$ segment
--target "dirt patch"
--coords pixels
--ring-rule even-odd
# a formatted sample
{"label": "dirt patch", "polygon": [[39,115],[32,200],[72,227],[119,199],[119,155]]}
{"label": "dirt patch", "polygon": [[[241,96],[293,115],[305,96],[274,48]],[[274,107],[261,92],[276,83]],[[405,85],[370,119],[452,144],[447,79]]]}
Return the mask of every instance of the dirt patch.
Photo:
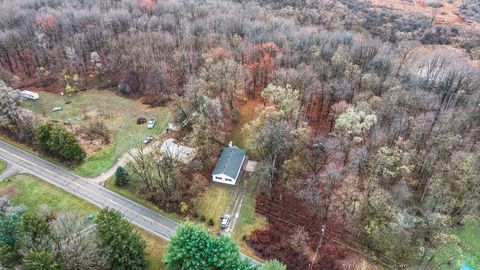
{"label": "dirt patch", "polygon": [[79,133],[81,134],[76,134],[76,137],[79,141],[83,148],[87,154],[87,155],[91,155],[98,152],[103,149],[103,148],[106,144],[103,139],[97,138],[98,139],[93,139],[89,138],[90,136],[84,133]]}
{"label": "dirt patch", "polygon": [[317,135],[326,135],[331,132],[332,127],[333,127],[331,118],[329,118],[329,105],[320,94],[313,96],[310,100],[306,105],[306,111],[305,116],[307,121],[309,125],[315,133]]}
{"label": "dirt patch", "polygon": [[[9,186],[1,190],[0,191],[0,197],[5,195],[10,196],[15,196],[17,194],[16,190],[14,186]],[[3,180],[6,181],[10,181],[8,180]]]}
{"label": "dirt patch", "polygon": [[246,140],[247,134],[244,134],[243,129],[245,125],[256,118],[259,114],[262,108],[264,108],[263,102],[259,99],[254,100],[250,99],[241,100],[237,101],[237,106],[239,109],[237,116],[237,121],[231,128],[231,132],[228,133],[232,136],[227,137],[227,141],[233,141],[235,145],[245,149],[246,144]]}

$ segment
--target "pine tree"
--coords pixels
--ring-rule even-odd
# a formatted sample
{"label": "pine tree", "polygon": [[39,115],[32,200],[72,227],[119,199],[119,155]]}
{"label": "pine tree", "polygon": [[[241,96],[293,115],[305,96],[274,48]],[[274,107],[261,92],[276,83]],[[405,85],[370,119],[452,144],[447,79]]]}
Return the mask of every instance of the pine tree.
{"label": "pine tree", "polygon": [[109,254],[110,265],[112,269],[125,270],[136,270],[143,269],[148,263],[145,252],[146,243],[137,232],[135,232],[132,225],[123,217],[121,213],[116,210],[105,208],[101,210],[101,211],[97,219],[97,228],[102,246],[106,249]]}
{"label": "pine tree", "polygon": [[129,183],[129,177],[128,173],[124,167],[120,166],[118,167],[117,168],[115,174],[115,184],[118,186],[123,186]]}
{"label": "pine tree", "polygon": [[29,270],[57,270],[61,269],[60,265],[55,259],[53,255],[50,251],[46,250],[32,250],[28,252],[23,260],[23,265],[22,269]]}
{"label": "pine tree", "polygon": [[178,228],[175,236],[171,238],[168,247],[167,252],[163,260],[167,265],[169,269],[213,269],[236,270],[243,270],[256,269],[251,264],[241,258],[238,248],[234,241],[230,238],[223,236],[219,237],[215,237],[200,225],[195,225],[187,222],[186,224]]}

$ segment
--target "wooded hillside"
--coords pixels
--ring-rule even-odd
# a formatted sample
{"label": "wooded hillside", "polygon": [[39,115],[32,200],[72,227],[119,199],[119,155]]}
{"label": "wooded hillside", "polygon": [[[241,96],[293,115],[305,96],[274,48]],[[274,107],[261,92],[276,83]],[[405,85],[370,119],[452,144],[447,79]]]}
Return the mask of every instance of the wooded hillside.
{"label": "wooded hillside", "polygon": [[[259,0],[255,1],[97,0],[0,0],[0,78],[15,88],[34,86],[62,92],[71,83],[70,77],[78,76],[75,86],[79,89],[90,87],[116,87],[120,95],[144,98],[145,102],[154,106],[172,104],[179,110],[178,121],[187,120],[192,139],[204,159],[211,158],[210,139],[223,140],[236,122],[238,110],[246,99],[259,100],[257,117],[244,128],[249,154],[260,162],[254,177],[260,182],[255,210],[269,218],[270,226],[245,237],[250,245],[262,258],[278,258],[291,269],[307,269],[311,263],[314,269],[351,269],[358,266],[353,258],[358,254],[381,267],[396,269],[411,266],[435,267],[435,249],[452,238],[451,229],[480,214],[480,30],[460,25],[437,25],[425,14],[402,14],[389,9],[371,7],[368,2],[347,0],[279,1]],[[320,225],[327,225],[322,250],[314,262],[314,254],[321,236]],[[2,131],[11,135],[19,131],[3,124]]]}

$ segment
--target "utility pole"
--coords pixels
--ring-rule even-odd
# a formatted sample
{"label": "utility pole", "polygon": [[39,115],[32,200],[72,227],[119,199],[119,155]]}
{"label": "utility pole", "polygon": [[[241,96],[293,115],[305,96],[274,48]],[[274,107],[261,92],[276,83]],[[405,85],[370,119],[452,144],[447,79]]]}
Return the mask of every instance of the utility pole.
{"label": "utility pole", "polygon": [[318,245],[317,246],[315,254],[312,262],[309,267],[309,270],[311,270],[316,261],[317,256],[322,244],[325,232],[326,225],[322,225],[321,228],[321,237]]}

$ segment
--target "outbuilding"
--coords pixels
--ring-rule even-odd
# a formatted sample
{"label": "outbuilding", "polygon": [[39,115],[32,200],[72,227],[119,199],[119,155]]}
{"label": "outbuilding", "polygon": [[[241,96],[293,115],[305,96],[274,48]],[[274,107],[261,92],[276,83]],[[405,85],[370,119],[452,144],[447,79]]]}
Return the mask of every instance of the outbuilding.
{"label": "outbuilding", "polygon": [[212,181],[222,183],[224,184],[235,185],[240,175],[244,162],[246,158],[246,152],[238,147],[234,146],[230,142],[230,146],[224,148],[220,156],[212,173]]}
{"label": "outbuilding", "polygon": [[164,154],[165,154],[186,164],[189,164],[194,158],[196,154],[196,149],[188,147],[181,145],[174,140],[176,139],[171,138],[164,141],[160,149],[160,151]]}

